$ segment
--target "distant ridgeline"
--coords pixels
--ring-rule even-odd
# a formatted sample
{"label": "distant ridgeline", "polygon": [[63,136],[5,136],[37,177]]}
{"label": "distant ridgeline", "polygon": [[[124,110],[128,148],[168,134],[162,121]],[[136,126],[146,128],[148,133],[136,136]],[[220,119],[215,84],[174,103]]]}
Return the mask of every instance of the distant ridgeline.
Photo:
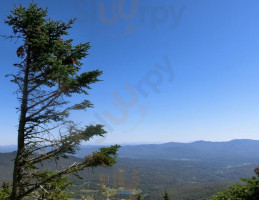
{"label": "distant ridgeline", "polygon": [[6,146],[0,146],[0,153],[3,153],[12,152],[17,150],[17,146],[15,145],[10,145]]}
{"label": "distant ridgeline", "polygon": [[[119,151],[119,157],[123,157],[145,159],[155,159],[178,160],[207,161],[228,162],[238,163],[259,161],[259,141],[255,140],[233,140],[228,142],[215,142],[199,141],[191,143],[176,143],[174,142],[162,144],[133,145],[122,146]],[[80,157],[90,153],[97,150],[101,146],[82,146],[81,150],[78,152],[77,156]]]}
{"label": "distant ridgeline", "polygon": [[[255,140],[234,140],[227,142],[214,142],[200,141],[189,143],[178,143],[174,142],[162,144],[133,145],[122,146],[119,151],[119,157],[137,158],[144,159],[155,159],[178,160],[207,161],[230,162],[236,163],[251,162],[259,161],[259,141]],[[81,148],[77,154],[78,157],[82,157],[100,149],[101,145],[97,146],[89,145],[90,146],[82,145]],[[12,152],[16,150],[16,146],[0,146],[0,152]]]}

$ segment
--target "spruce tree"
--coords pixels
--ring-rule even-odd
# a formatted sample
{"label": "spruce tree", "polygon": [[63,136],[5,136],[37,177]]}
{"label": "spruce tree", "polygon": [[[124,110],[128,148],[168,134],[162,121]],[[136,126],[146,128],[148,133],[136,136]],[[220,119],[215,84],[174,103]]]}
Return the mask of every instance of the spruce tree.
{"label": "spruce tree", "polygon": [[[68,154],[74,154],[79,147],[82,141],[87,141],[94,136],[103,136],[106,132],[101,124],[91,125],[85,127],[81,127],[77,124],[69,119],[69,113],[73,110],[84,110],[93,106],[88,100],[72,104],[68,99],[75,94],[87,95],[92,84],[99,81],[98,77],[103,73],[99,70],[87,71],[83,68],[82,59],[88,55],[88,51],[90,47],[89,43],[81,43],[77,45],[73,45],[73,40],[68,38],[68,31],[76,20],[71,20],[67,22],[57,21],[47,18],[47,9],[40,8],[32,2],[28,7],[20,6],[15,7],[5,21],[8,25],[12,27],[13,34],[7,38],[17,38],[19,45],[16,52],[19,62],[14,64],[17,73],[9,74],[11,81],[17,85],[17,89],[18,99],[20,106],[17,108],[19,112],[18,135],[18,145],[17,154],[14,163],[12,190],[10,197],[11,200],[19,200],[31,195],[35,199],[41,199],[44,192],[53,194],[53,190],[55,191],[60,184],[54,183],[61,183],[62,187],[65,185],[63,177],[68,174],[73,174],[88,167],[107,166],[112,166],[116,161],[116,152],[120,146],[116,145],[106,148],[101,148],[99,151],[87,156],[81,161],[54,171],[48,170],[44,170],[44,164],[49,160],[57,160],[63,158],[68,158]],[[85,70],[81,74],[80,70]]]}

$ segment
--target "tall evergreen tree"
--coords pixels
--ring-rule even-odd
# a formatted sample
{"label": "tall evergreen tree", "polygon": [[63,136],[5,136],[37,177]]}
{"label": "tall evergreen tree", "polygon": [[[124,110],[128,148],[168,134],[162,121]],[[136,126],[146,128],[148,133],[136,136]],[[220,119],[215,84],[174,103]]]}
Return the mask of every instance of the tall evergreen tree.
{"label": "tall evergreen tree", "polygon": [[108,148],[102,148],[97,152],[86,156],[82,162],[77,162],[67,167],[53,171],[43,169],[39,164],[44,165],[47,160],[63,158],[67,158],[67,154],[74,154],[79,147],[81,141],[87,141],[94,136],[103,136],[106,132],[100,124],[81,127],[69,119],[69,113],[73,110],[84,110],[93,106],[88,100],[73,104],[68,101],[69,97],[75,94],[82,94],[87,95],[91,85],[99,80],[98,78],[102,72],[98,70],[79,72],[82,68],[83,63],[80,61],[87,56],[90,45],[89,43],[81,43],[77,45],[73,45],[73,39],[68,39],[68,32],[75,20],[71,20],[67,22],[51,20],[47,18],[47,9],[40,8],[32,2],[28,7],[20,6],[14,8],[5,21],[8,25],[12,27],[13,35],[9,38],[16,38],[20,40],[19,46],[16,53],[20,61],[14,64],[18,72],[9,75],[18,87],[17,91],[20,107],[17,108],[20,114],[18,129],[18,149],[14,164],[11,200],[19,200],[31,195],[35,199],[41,199],[42,193],[51,191],[55,185],[50,183],[62,183],[64,175],[68,174],[75,173],[88,167],[105,166],[112,166],[116,161],[116,153],[119,147],[117,144]]}

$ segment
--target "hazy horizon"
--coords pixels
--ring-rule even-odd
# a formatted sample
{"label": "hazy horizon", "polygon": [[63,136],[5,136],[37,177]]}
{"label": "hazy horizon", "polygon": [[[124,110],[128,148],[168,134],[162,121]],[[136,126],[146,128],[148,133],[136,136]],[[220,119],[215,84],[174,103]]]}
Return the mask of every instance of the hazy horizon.
{"label": "hazy horizon", "polygon": [[[259,140],[249,139],[245,139],[246,138],[242,139],[235,139],[223,141],[214,141],[204,140],[188,141],[184,142],[178,141],[169,141],[165,142],[149,143],[145,142],[127,143],[117,143],[117,144],[125,146],[126,145],[150,145],[155,144],[159,145],[160,144],[173,143],[177,143],[188,144],[198,142],[203,142],[220,143],[225,143],[238,140],[249,141],[259,141]],[[112,145],[116,143],[95,143],[97,142],[93,143],[89,142],[90,143],[84,143],[80,145],[83,146],[95,146]],[[18,146],[15,144],[10,144],[6,145],[0,145],[0,147],[9,147]]]}

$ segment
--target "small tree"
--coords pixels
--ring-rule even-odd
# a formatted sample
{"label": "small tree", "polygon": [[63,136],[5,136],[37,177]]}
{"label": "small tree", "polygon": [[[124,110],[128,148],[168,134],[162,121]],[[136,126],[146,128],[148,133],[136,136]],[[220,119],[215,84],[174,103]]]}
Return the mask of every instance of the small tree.
{"label": "small tree", "polygon": [[164,200],[170,200],[168,193],[165,191],[164,196],[163,195]]}
{"label": "small tree", "polygon": [[143,196],[140,194],[139,193],[136,199],[137,200],[143,200]]}
{"label": "small tree", "polygon": [[11,188],[9,183],[7,182],[3,182],[3,183],[0,189],[0,200],[4,200],[8,199],[11,193]]}
{"label": "small tree", "polygon": [[116,161],[116,153],[119,147],[117,144],[108,148],[101,148],[99,151],[85,157],[82,162],[76,162],[69,166],[53,171],[43,169],[39,164],[44,166],[47,160],[63,158],[67,158],[69,154],[74,154],[79,147],[81,141],[87,141],[94,136],[102,136],[106,133],[101,124],[80,127],[68,118],[71,110],[85,110],[93,105],[87,100],[72,105],[67,99],[74,94],[83,94],[87,96],[90,85],[100,80],[98,78],[102,72],[97,70],[79,73],[82,68],[82,64],[81,60],[88,55],[89,43],[82,43],[74,46],[71,39],[67,39],[68,32],[75,20],[71,20],[67,23],[60,21],[55,21],[47,18],[47,9],[39,8],[36,4],[32,3],[26,8],[21,5],[13,9],[5,22],[12,27],[13,35],[8,38],[16,38],[20,40],[20,45],[17,49],[17,57],[21,60],[13,66],[17,68],[17,73],[11,74],[12,80],[18,87],[17,93],[20,106],[18,110],[20,114],[18,129],[18,149],[14,164],[11,200],[18,200],[23,199],[27,196],[32,195],[34,199],[41,199],[44,193],[54,195],[53,191],[57,191],[65,186],[63,176],[67,174],[75,173],[88,167],[105,166],[112,166]]}
{"label": "small tree", "polygon": [[229,187],[227,190],[220,192],[209,199],[210,200],[234,200],[238,199],[243,200],[258,200],[259,198],[259,168],[257,168],[254,170],[257,176],[258,177],[254,176],[250,179],[246,179],[242,178],[240,179],[246,184],[235,184]]}

